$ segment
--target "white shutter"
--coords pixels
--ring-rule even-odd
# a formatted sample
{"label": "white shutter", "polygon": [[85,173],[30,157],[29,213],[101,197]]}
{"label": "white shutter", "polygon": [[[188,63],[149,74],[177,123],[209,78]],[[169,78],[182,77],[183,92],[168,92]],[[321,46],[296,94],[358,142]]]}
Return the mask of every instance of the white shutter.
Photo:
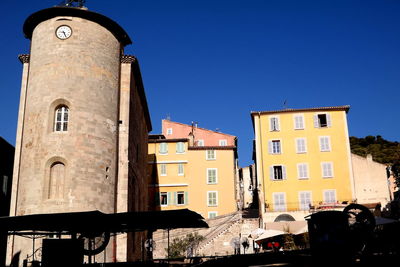
{"label": "white shutter", "polygon": [[272,141],[268,141],[268,148],[269,154],[273,154],[273,145]]}
{"label": "white shutter", "polygon": [[280,130],[280,128],[279,117],[276,117],[275,121],[276,119],[276,128],[279,132]]}
{"label": "white shutter", "polygon": [[327,123],[327,127],[331,127],[331,118],[330,114],[326,114]]}
{"label": "white shutter", "polygon": [[172,192],[168,192],[167,195],[167,205],[171,205],[172,204],[171,193]]}
{"label": "white shutter", "polygon": [[286,179],[286,168],[283,164],[282,167],[282,179]]}
{"label": "white shutter", "polygon": [[313,117],[314,122],[314,126],[315,128],[319,128],[319,125],[318,116],[316,113]]}
{"label": "white shutter", "polygon": [[274,170],[273,166],[270,166],[270,179],[273,180],[274,180]]}

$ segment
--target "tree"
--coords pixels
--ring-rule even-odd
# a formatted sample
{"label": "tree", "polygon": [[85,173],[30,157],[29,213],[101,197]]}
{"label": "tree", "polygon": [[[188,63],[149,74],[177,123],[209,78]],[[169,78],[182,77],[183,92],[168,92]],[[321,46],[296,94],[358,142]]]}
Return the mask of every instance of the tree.
{"label": "tree", "polygon": [[169,248],[169,254],[167,247],[165,250],[169,258],[182,258],[186,256],[189,257],[195,256],[195,253],[197,248],[201,241],[203,241],[205,238],[197,233],[192,234],[191,232],[189,235],[188,233],[185,237],[179,238],[174,238]]}

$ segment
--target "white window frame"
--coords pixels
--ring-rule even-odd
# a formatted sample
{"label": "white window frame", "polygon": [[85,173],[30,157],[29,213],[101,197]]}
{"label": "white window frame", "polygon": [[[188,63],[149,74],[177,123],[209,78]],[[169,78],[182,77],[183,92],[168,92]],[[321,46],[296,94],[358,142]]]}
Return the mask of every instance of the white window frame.
{"label": "white window frame", "polygon": [[[206,183],[209,184],[217,184],[218,182],[218,169],[216,168],[207,168],[206,173]],[[210,182],[210,171],[215,171],[215,182]]]}
{"label": "white window frame", "polygon": [[184,164],[182,163],[178,163],[178,176],[184,176]]}
{"label": "white window frame", "polygon": [[297,173],[298,179],[309,179],[309,167],[308,163],[298,163],[297,166]]}
{"label": "white window frame", "polygon": [[319,136],[319,143],[320,151],[323,152],[330,152],[331,150],[331,145],[330,136]]}
{"label": "white window frame", "polygon": [[[206,150],[206,160],[216,160],[216,156],[217,158],[216,154],[217,154],[215,149],[209,149],[211,150]],[[213,151],[213,153],[208,153],[212,151]]]}
{"label": "white window frame", "polygon": [[160,165],[160,176],[167,176],[167,164],[163,163],[161,164]]}
{"label": "white window frame", "polygon": [[[273,194],[272,192],[273,206],[273,210],[276,211],[285,211],[287,210],[286,193],[284,192],[274,192]],[[278,204],[276,201],[276,196],[279,196],[280,199]],[[281,199],[283,195],[283,203],[281,203]]]}
{"label": "white window frame", "polygon": [[[64,132],[68,131],[69,117],[69,107],[65,105],[60,105],[62,106],[58,106],[55,110],[54,121],[54,132]],[[60,114],[60,120],[58,120],[58,114]],[[59,129],[58,127],[59,125]]]}
{"label": "white window frame", "polygon": [[214,218],[218,216],[218,212],[216,211],[209,211],[208,214],[208,219],[210,219]]}
{"label": "white window frame", "polygon": [[[330,113],[315,113],[313,117],[314,123],[314,127],[317,128],[327,128],[332,127],[332,124],[331,117]],[[319,117],[321,115],[325,115],[326,117],[326,126],[322,126]]]}
{"label": "white window frame", "polygon": [[[268,141],[268,144],[269,154],[277,155],[282,154],[283,150],[282,152],[282,141],[279,139],[272,139]],[[277,147],[273,145],[276,143],[280,144],[279,145],[278,149],[275,148]]]}
{"label": "white window frame", "polygon": [[204,146],[204,140],[203,139],[199,139],[198,141],[197,139],[197,146]]}
{"label": "white window frame", "polygon": [[[214,207],[218,206],[218,191],[207,191],[207,206],[210,207]],[[210,204],[210,196],[211,192],[213,195],[215,192],[215,204],[213,203]]]}
{"label": "white window frame", "polygon": [[270,116],[268,117],[269,125],[269,131],[280,131],[280,121],[279,116]]}
{"label": "white window frame", "polygon": [[179,154],[184,154],[185,152],[185,143],[183,142],[177,142],[176,145],[176,153]]}
{"label": "white window frame", "polygon": [[[176,204],[177,206],[181,206],[186,205],[185,192],[183,191],[178,191],[178,193],[177,191],[175,195],[176,199]],[[178,195],[182,195],[183,203],[178,203],[179,198]]]}
{"label": "white window frame", "polygon": [[[334,171],[333,162],[321,162],[321,169],[322,177],[325,178],[330,178],[334,177]],[[328,166],[330,167],[327,167]]]}
{"label": "white window frame", "polygon": [[[269,169],[270,169],[270,180],[277,181],[287,180],[286,179],[286,169],[285,165],[271,165]],[[276,179],[275,172],[275,167],[281,167],[281,171],[282,179]]]}
{"label": "white window frame", "polygon": [[[296,138],[295,141],[296,149],[296,153],[300,154],[304,153],[307,153],[307,139],[305,138]],[[299,149],[301,148],[304,148],[304,150]],[[303,142],[303,144],[300,143]]]}
{"label": "white window frame", "polygon": [[305,124],[304,115],[302,114],[295,114],[293,115],[294,129],[297,130],[304,130],[305,128]]}
{"label": "white window frame", "polygon": [[[160,192],[159,194],[160,204],[159,202],[160,206],[164,207],[169,205],[169,192]],[[166,201],[166,204],[162,204],[162,195],[165,194],[166,198],[165,197]]]}
{"label": "white window frame", "polygon": [[[325,189],[327,190],[323,190],[323,202],[327,204],[332,204],[337,203],[337,196],[336,189]],[[330,199],[332,195],[333,192],[334,197],[334,201],[330,201],[332,200]],[[329,199],[326,198],[328,192],[329,194]]]}
{"label": "white window frame", "polygon": [[159,154],[163,155],[167,155],[168,153],[168,143],[164,142],[163,142],[159,144]]}
{"label": "white window frame", "polygon": [[[302,210],[308,210],[310,209],[310,205],[312,205],[312,192],[310,191],[299,191],[298,193],[299,205],[299,209]],[[305,196],[307,197],[304,197]]]}
{"label": "white window frame", "polygon": [[167,128],[167,135],[172,135],[173,131],[173,129],[171,128]]}
{"label": "white window frame", "polygon": [[227,140],[226,139],[223,139],[219,140],[219,146],[227,146]]}

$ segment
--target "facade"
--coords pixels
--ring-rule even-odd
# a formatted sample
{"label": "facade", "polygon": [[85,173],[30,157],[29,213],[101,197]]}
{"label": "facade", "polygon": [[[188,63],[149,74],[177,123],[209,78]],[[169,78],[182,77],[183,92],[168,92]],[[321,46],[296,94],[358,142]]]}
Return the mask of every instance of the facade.
{"label": "facade", "polygon": [[354,182],[351,161],[350,149],[346,115],[350,106],[340,106],[304,109],[287,109],[275,111],[251,112],[255,136],[255,158],[260,195],[260,206],[264,222],[279,220],[279,215],[292,214],[293,219],[303,219],[310,209],[319,206],[332,206],[349,203],[355,200]]}
{"label": "facade", "polygon": [[[8,216],[10,212],[10,201],[11,195],[12,175],[13,171],[14,151],[14,147],[1,137],[0,138],[0,217],[4,216]],[[0,266],[4,266],[5,262],[7,243],[7,236],[0,232]]]}
{"label": "facade", "polygon": [[[35,13],[28,17],[24,25],[24,34],[31,42],[30,54],[19,57],[23,65],[23,69],[12,192],[11,216],[34,214],[85,211],[97,210],[107,213],[148,210],[146,175],[147,147],[147,135],[152,128],[138,63],[135,57],[123,54],[123,47],[131,43],[129,36],[117,23],[102,15],[89,11],[85,8],[69,7],[53,7]],[[141,258],[143,245],[138,240],[146,240],[146,233],[137,233],[115,238],[110,242],[103,254],[98,257],[105,261],[123,261]],[[9,239],[9,257],[21,249],[21,255],[31,256],[32,241],[14,236]],[[34,246],[41,247],[40,238]]]}
{"label": "facade", "polygon": [[373,161],[372,155],[367,155],[367,158],[353,154],[351,155],[353,168],[355,187],[355,196],[358,204],[368,204],[379,203],[383,207],[387,205],[392,199],[390,191],[390,186],[389,181],[387,177],[386,165]]}
{"label": "facade", "polygon": [[163,135],[152,136],[149,140],[149,168],[151,172],[150,187],[150,199],[159,210],[165,210],[187,208],[199,213],[205,218],[211,218],[237,211],[236,183],[237,179],[237,164],[236,137],[229,135],[200,128],[194,125],[193,126],[172,122],[168,120],[163,120]]}
{"label": "facade", "polygon": [[244,167],[239,169],[240,192],[241,200],[241,209],[253,209],[258,207],[258,190],[257,185],[258,185],[256,177],[255,168],[255,164],[252,164],[252,165]]}

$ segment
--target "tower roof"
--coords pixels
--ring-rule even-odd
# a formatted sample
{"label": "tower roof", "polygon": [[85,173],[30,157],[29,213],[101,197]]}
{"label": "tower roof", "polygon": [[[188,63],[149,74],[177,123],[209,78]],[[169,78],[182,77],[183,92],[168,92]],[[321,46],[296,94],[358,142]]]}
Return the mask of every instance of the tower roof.
{"label": "tower roof", "polygon": [[85,9],[72,7],[51,7],[53,8],[44,9],[30,15],[26,20],[23,26],[23,31],[26,38],[31,39],[34,28],[40,23],[46,20],[59,16],[63,16],[78,17],[86,19],[97,23],[107,29],[118,39],[120,43],[124,46],[131,44],[132,42],[130,38],[123,28],[116,23],[116,22],[105,16]]}

